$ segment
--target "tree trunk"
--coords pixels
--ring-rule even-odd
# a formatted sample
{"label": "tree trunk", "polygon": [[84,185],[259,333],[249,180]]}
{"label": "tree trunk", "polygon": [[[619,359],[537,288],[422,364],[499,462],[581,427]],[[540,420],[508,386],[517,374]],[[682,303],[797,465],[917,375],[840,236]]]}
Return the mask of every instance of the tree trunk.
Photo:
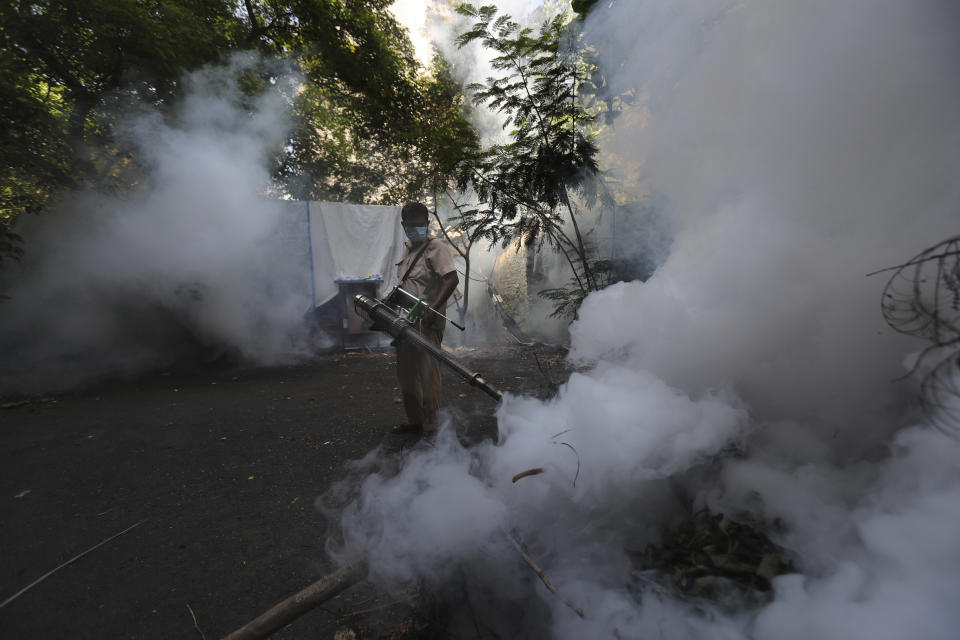
{"label": "tree trunk", "polygon": [[464,292],[462,304],[459,311],[459,321],[461,325],[466,326],[465,317],[467,311],[469,299],[470,271],[470,266],[469,249],[467,250],[465,258],[464,280],[463,291]]}
{"label": "tree trunk", "polygon": [[573,211],[565,186],[563,189],[563,200],[569,212],[577,240],[577,252],[580,258],[585,280],[587,285],[587,291],[598,290],[590,269],[586,250],[576,217]]}

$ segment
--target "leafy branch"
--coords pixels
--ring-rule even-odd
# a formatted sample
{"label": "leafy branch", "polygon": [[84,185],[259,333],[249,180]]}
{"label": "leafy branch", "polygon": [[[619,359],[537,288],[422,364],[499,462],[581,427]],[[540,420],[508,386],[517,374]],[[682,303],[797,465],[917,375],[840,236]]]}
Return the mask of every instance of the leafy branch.
{"label": "leafy branch", "polygon": [[[581,214],[573,204],[574,194],[589,204],[610,198],[599,181],[598,150],[590,132],[598,111],[587,106],[596,70],[566,16],[560,15],[544,23],[537,32],[514,21],[509,15],[497,15],[496,7],[461,4],[457,12],[474,20],[473,26],[455,40],[460,48],[476,42],[495,53],[490,65],[501,74],[470,86],[474,100],[505,116],[505,128],[509,127],[509,142],[488,147],[474,169],[469,182],[486,208],[464,218],[464,223],[492,243],[508,244],[517,241],[539,250],[545,244],[561,254],[572,271],[569,296],[558,289],[544,291],[544,296],[557,302],[556,309],[567,316],[589,292],[604,287],[604,276],[595,270],[602,266],[593,256],[580,224]],[[573,235],[566,233],[564,213],[573,227]]]}

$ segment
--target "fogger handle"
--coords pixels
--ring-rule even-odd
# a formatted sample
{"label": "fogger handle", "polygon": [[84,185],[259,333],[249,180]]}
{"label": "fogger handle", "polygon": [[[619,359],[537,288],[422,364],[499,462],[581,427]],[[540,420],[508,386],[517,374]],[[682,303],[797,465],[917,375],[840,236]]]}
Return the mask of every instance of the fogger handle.
{"label": "fogger handle", "polygon": [[406,319],[412,321],[418,318],[424,312],[428,312],[450,322],[455,327],[461,331],[465,331],[465,327],[433,308],[424,300],[403,289],[398,284],[386,298],[387,301],[396,300],[397,295],[401,294],[413,301],[413,307],[406,315]]}

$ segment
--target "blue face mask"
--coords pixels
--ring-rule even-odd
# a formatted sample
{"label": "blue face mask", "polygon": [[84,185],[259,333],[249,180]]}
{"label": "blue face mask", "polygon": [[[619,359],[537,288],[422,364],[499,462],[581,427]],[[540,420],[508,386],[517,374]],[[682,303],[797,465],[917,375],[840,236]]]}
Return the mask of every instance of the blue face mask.
{"label": "blue face mask", "polygon": [[423,226],[412,226],[404,229],[407,237],[412,244],[418,244],[426,240],[427,236],[427,227]]}

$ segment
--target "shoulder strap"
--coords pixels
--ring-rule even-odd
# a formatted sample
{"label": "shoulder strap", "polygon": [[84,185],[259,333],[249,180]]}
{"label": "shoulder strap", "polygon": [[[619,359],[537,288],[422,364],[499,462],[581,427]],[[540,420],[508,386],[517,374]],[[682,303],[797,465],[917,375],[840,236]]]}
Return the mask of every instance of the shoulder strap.
{"label": "shoulder strap", "polygon": [[429,244],[432,240],[432,238],[428,238],[424,243],[415,256],[408,267],[405,273],[399,282],[400,285],[404,284],[408,278],[412,270],[419,260],[427,248]]}

